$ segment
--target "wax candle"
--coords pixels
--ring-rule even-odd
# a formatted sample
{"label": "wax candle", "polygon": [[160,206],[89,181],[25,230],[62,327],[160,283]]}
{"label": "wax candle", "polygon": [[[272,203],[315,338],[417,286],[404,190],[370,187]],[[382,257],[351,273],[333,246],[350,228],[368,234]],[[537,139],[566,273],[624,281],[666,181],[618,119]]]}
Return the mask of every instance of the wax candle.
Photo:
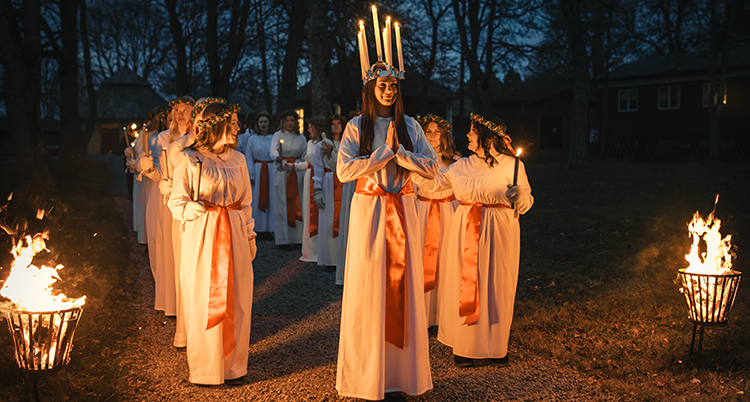
{"label": "wax candle", "polygon": [[[520,147],[517,151],[515,158],[514,176],[513,181],[513,186],[517,186],[517,181],[519,165],[521,151]],[[511,203],[511,209],[515,209],[515,202]]]}
{"label": "wax candle", "polygon": [[125,142],[127,148],[129,142],[127,140],[126,128],[123,125],[122,130],[122,132],[123,138]]}
{"label": "wax candle", "polygon": [[167,148],[163,146],[162,151],[162,156],[164,165],[164,169],[165,179],[169,179],[170,178],[169,173],[169,165],[167,157]]}
{"label": "wax candle", "polygon": [[362,40],[362,32],[360,31],[357,35],[359,50],[361,73],[362,78],[364,78],[366,73],[367,66],[366,66],[364,50],[364,46]]}
{"label": "wax candle", "polygon": [[400,29],[400,25],[397,23],[395,23],[395,27],[396,43],[398,56],[399,66],[399,71],[403,72],[404,70],[405,72],[404,66],[401,41]]}
{"label": "wax candle", "polygon": [[391,21],[390,17],[387,17],[385,23],[384,45],[385,57],[386,62],[389,66],[393,66],[392,57],[392,51],[391,28]]}
{"label": "wax candle", "polygon": [[202,168],[202,162],[199,158],[195,158],[197,159],[197,170],[195,180],[195,186],[193,196],[193,201],[198,201],[199,199],[200,186],[201,182]]}
{"label": "wax candle", "polygon": [[282,138],[279,143],[279,156],[283,157],[283,145],[284,141]]}
{"label": "wax candle", "polygon": [[381,47],[381,43],[379,27],[377,9],[373,4],[372,8],[374,31],[378,61],[383,61]]}
{"label": "wax candle", "polygon": [[144,127],[140,135],[142,136],[141,140],[143,147],[143,151],[146,157],[150,156],[149,155],[149,136]]}
{"label": "wax candle", "polygon": [[366,66],[366,70],[369,69],[370,64],[370,60],[368,44],[364,27],[364,25],[363,21],[360,21],[360,31],[362,35],[362,40],[364,51],[365,62]]}

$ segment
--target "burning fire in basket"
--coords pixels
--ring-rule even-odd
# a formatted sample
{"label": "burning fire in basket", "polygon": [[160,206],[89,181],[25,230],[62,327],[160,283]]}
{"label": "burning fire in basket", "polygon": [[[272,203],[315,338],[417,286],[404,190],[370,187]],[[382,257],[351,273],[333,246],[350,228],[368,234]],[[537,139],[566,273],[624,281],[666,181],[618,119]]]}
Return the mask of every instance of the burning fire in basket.
{"label": "burning fire in basket", "polygon": [[[684,294],[688,309],[688,318],[694,324],[693,333],[693,341],[691,345],[691,355],[694,346],[696,327],[701,326],[700,343],[699,350],[702,346],[704,325],[725,325],[734,302],[741,275],[739,272],[732,270],[732,260],[734,256],[731,243],[731,235],[722,238],[720,231],[722,221],[715,217],[715,210],[720,196],[716,195],[714,209],[705,220],[697,210],[688,226],[692,242],[690,253],[684,256],[689,265],[687,268],[679,270],[682,283],[680,291]],[[705,252],[701,249],[705,243]]]}
{"label": "burning fire in basket", "polygon": [[[12,301],[1,306],[14,341],[16,361],[20,369],[27,371],[53,370],[67,364],[72,346],[72,340],[86,297],[72,299],[61,293],[55,295],[52,285],[60,279],[58,271],[64,267],[58,264],[55,268],[44,266],[38,267],[33,264],[33,258],[42,251],[48,251],[45,242],[50,237],[47,231],[32,236],[26,235],[19,239],[12,248],[13,261],[10,274],[0,290],[0,295]],[[44,211],[40,211],[36,218],[41,219]]]}

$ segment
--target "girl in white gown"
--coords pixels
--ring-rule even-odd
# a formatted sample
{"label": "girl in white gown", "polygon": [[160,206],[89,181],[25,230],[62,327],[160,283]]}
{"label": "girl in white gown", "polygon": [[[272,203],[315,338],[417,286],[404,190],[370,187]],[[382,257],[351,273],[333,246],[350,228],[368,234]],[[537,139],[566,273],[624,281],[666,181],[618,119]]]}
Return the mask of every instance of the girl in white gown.
{"label": "girl in white gown", "polygon": [[274,216],[275,244],[279,246],[286,246],[302,243],[304,225],[302,214],[300,196],[303,192],[304,175],[308,165],[305,159],[307,146],[305,137],[299,133],[298,117],[296,113],[290,110],[280,114],[280,129],[273,135],[269,151],[271,156],[275,161],[277,173],[274,178]]}
{"label": "girl in white gown", "polygon": [[411,177],[422,176],[432,180],[439,171],[435,156],[417,121],[404,115],[399,82],[388,65],[376,63],[371,70],[377,78],[368,81],[363,89],[362,115],[353,119],[347,124],[338,154],[337,173],[342,181],[357,181],[357,187],[351,203],[350,226],[342,307],[336,388],[341,396],[376,400],[383,399],[386,392],[401,392],[411,395],[420,395],[432,388],[428,348],[427,320],[425,315],[421,233],[418,229],[417,200],[412,188]]}
{"label": "girl in white gown", "polygon": [[[449,243],[448,236],[451,230],[451,223],[454,212],[459,203],[453,195],[452,188],[440,191],[430,191],[415,184],[414,189],[419,198],[418,207],[420,226],[424,235],[422,247],[424,251],[425,299],[428,327],[439,324],[440,287],[447,285],[441,281],[441,272],[444,272]],[[451,132],[451,124],[443,118],[432,114],[419,117],[419,122],[425,132],[426,137],[433,149],[438,154],[437,161],[440,169],[445,169],[461,157],[455,151],[455,146],[450,136]]]}
{"label": "girl in white gown", "polygon": [[[325,125],[327,138],[317,145],[317,153],[321,156],[314,167],[314,197],[319,209],[318,237],[317,250],[318,256],[317,261],[318,265],[333,266],[337,265],[338,247],[342,239],[340,226],[340,212],[342,208],[343,185],[336,174],[336,162],[345,120],[341,116],[335,115],[328,118]],[[343,284],[343,266],[341,272],[340,284]],[[336,275],[338,284],[339,273],[337,268]]]}
{"label": "girl in white gown", "polygon": [[261,112],[256,117],[254,130],[256,134],[248,138],[244,152],[253,189],[253,217],[255,221],[255,233],[274,232],[274,204],[275,194],[273,184],[275,180],[276,171],[274,161],[270,152],[273,135],[271,131],[272,117],[269,113]]}
{"label": "girl in white gown", "polygon": [[317,203],[315,203],[313,190],[315,186],[313,182],[314,178],[313,173],[316,164],[322,168],[322,157],[319,146],[321,140],[325,137],[323,120],[315,118],[309,121],[308,126],[309,139],[307,143],[307,150],[305,158],[307,165],[305,172],[303,184],[303,192],[301,193],[302,213],[304,224],[302,247],[302,255],[299,259],[306,262],[317,262],[319,212]]}
{"label": "girl in white gown", "polygon": [[180,153],[174,174],[173,185],[169,205],[175,217],[179,217],[183,229],[181,282],[191,292],[182,294],[187,321],[187,356],[189,368],[189,381],[196,384],[212,385],[225,383],[235,385],[244,383],[247,370],[253,287],[253,271],[252,264],[256,251],[254,227],[251,208],[252,194],[245,158],[230,146],[236,125],[238,107],[215,102],[205,108],[203,121],[199,127],[196,142]]}
{"label": "girl in white gown", "polygon": [[441,172],[434,181],[415,179],[421,187],[434,191],[451,190],[461,204],[454,214],[449,237],[449,249],[443,277],[447,286],[441,288],[442,309],[437,340],[453,348],[455,364],[460,367],[471,366],[474,359],[490,359],[493,364],[503,366],[508,364],[508,342],[518,277],[520,248],[520,231],[518,214],[523,214],[530,209],[534,201],[523,164],[518,164],[517,185],[514,185],[515,159],[509,145],[509,138],[505,133],[505,124],[496,117],[486,118],[472,114],[471,131],[467,134],[469,150],[475,154],[460,160]]}

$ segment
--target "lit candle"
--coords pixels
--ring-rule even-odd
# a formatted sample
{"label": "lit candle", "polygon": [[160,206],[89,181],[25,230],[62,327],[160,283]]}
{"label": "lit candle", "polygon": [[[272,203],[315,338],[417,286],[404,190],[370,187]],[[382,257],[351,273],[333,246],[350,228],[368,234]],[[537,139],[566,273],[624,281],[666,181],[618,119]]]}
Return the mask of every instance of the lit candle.
{"label": "lit candle", "polygon": [[400,29],[400,25],[397,23],[395,23],[395,27],[396,43],[398,56],[399,66],[399,71],[403,72],[404,70],[405,72],[404,66],[401,41]]}
{"label": "lit candle", "polygon": [[162,156],[164,165],[165,179],[169,179],[169,166],[167,156],[167,148],[163,146],[162,151]]}
{"label": "lit candle", "polygon": [[283,145],[284,141],[282,138],[279,143],[279,156],[283,157]]}
{"label": "lit candle", "polygon": [[[514,176],[513,181],[513,186],[517,186],[517,181],[519,165],[521,150],[522,149],[518,148],[515,158]],[[515,210],[515,203],[511,203],[511,208]]]}
{"label": "lit candle", "polygon": [[202,169],[202,162],[199,158],[195,158],[197,159],[197,170],[195,180],[195,187],[193,195],[193,201],[198,201],[199,199],[200,185],[201,181]]}
{"label": "lit candle", "polygon": [[141,140],[143,147],[143,151],[146,157],[150,156],[149,155],[149,143],[148,145],[149,140],[149,136],[144,127],[144,128],[141,134],[142,137]]}
{"label": "lit candle", "polygon": [[378,57],[378,61],[383,61],[381,47],[381,43],[379,27],[377,9],[373,4],[372,9],[373,19],[375,40],[376,44],[376,48]]}
{"label": "lit candle", "polygon": [[362,35],[362,40],[364,52],[364,56],[366,64],[366,69],[369,69],[370,64],[370,60],[368,44],[364,27],[363,21],[360,21],[360,31]]}
{"label": "lit candle", "polygon": [[384,37],[384,41],[385,61],[389,66],[393,66],[392,59],[392,51],[391,28],[391,21],[390,17],[387,17],[385,22]]}
{"label": "lit candle", "polygon": [[125,140],[126,148],[128,144],[127,138],[126,129],[123,125],[122,130],[123,139]]}
{"label": "lit candle", "polygon": [[366,65],[364,51],[363,47],[364,47],[362,40],[362,32],[360,31],[357,36],[359,48],[360,63],[361,69],[361,75],[363,79],[365,76],[366,71],[367,67]]}

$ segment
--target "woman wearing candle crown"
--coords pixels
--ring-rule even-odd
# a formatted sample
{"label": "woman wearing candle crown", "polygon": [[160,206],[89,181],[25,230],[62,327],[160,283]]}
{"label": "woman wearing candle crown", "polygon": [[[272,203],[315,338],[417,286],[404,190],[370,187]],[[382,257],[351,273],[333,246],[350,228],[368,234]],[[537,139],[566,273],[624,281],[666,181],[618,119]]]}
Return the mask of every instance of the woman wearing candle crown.
{"label": "woman wearing candle crown", "polygon": [[253,189],[253,217],[255,221],[255,231],[261,234],[265,232],[274,233],[274,203],[275,195],[273,185],[276,171],[274,161],[270,153],[273,134],[271,129],[272,117],[268,112],[259,112],[255,119],[255,126],[253,130],[256,134],[249,137],[246,144],[244,152]]}
{"label": "woman wearing candle crown", "polygon": [[[445,262],[449,246],[448,235],[451,230],[451,221],[454,213],[459,203],[453,195],[452,188],[439,191],[431,191],[415,184],[414,189],[419,198],[418,207],[420,226],[424,235],[422,246],[424,254],[425,290],[425,300],[428,323],[428,327],[439,324],[440,295],[442,287],[450,285],[441,280],[441,274],[445,269]],[[460,158],[451,137],[451,124],[443,118],[433,114],[429,114],[418,119],[425,132],[425,136],[438,155],[437,161],[440,168],[444,170]]]}
{"label": "woman wearing candle crown", "polygon": [[357,180],[356,189],[351,204],[345,278],[343,298],[336,387],[340,395],[375,400],[383,399],[386,392],[400,392],[417,396],[432,388],[429,360],[422,264],[421,233],[418,228],[417,203],[410,179],[419,175],[431,180],[439,172],[435,155],[417,121],[404,115],[398,73],[386,64],[378,62],[368,70],[363,91],[362,114],[348,122],[338,154],[337,173],[342,182]]}
{"label": "woman wearing candle crown", "polygon": [[274,214],[275,244],[279,246],[286,246],[302,243],[304,224],[302,215],[300,194],[303,194],[303,187],[304,175],[307,168],[305,157],[307,149],[305,137],[299,133],[298,115],[292,110],[283,111],[279,117],[280,123],[279,129],[272,137],[270,148],[270,155],[274,159],[277,172],[274,178]]}
{"label": "woman wearing candle crown", "polygon": [[183,297],[188,332],[187,349],[190,382],[205,385],[221,384],[238,385],[244,383],[247,367],[253,287],[253,261],[256,251],[254,225],[251,208],[252,196],[247,168],[243,155],[231,147],[232,126],[236,124],[238,107],[220,103],[207,105],[194,143],[178,155],[169,206],[184,228],[182,239],[182,260],[181,280],[185,289],[191,289],[190,294]]}
{"label": "woman wearing candle crown", "polygon": [[454,215],[448,240],[450,245],[445,268],[440,277],[448,286],[440,288],[442,303],[438,340],[453,349],[455,364],[460,367],[472,366],[474,359],[491,359],[491,363],[498,366],[508,365],[507,350],[519,269],[520,235],[518,215],[528,212],[534,201],[524,167],[519,166],[517,184],[513,186],[515,162],[504,122],[493,116],[484,117],[472,114],[471,131],[467,134],[469,150],[475,153],[456,162],[441,172],[434,181],[415,179],[421,187],[434,191],[452,190],[460,204]]}

